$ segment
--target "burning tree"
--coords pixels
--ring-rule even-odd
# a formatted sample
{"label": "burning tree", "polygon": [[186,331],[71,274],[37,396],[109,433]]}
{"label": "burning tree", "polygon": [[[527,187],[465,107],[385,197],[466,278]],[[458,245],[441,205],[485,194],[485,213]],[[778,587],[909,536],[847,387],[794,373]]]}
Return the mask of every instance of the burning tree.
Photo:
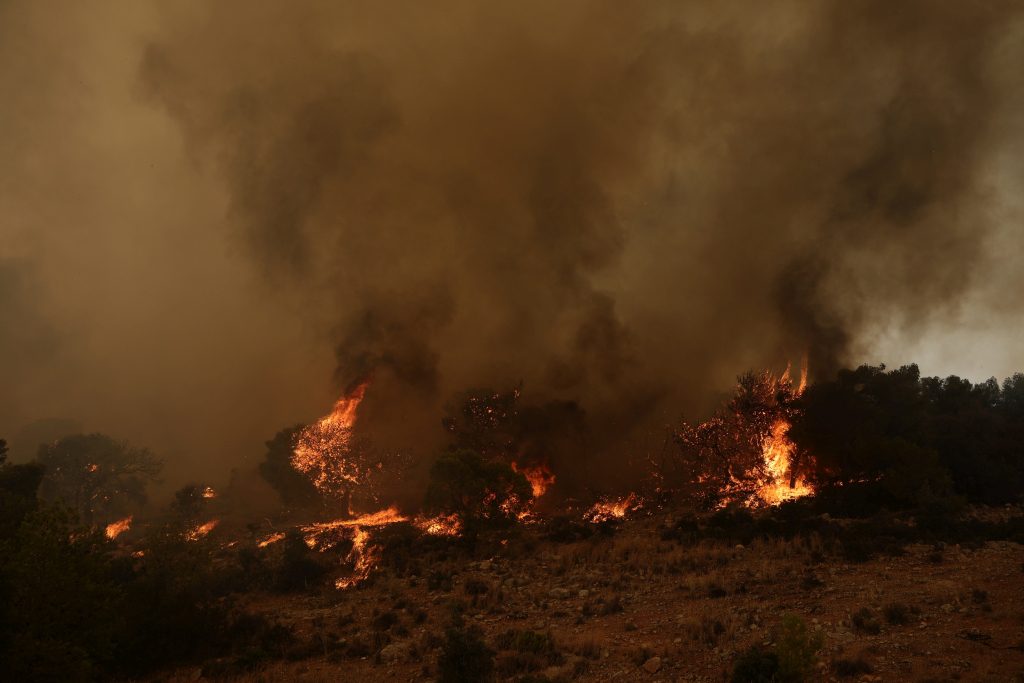
{"label": "burning tree", "polygon": [[514,519],[524,510],[533,498],[533,491],[530,483],[524,475],[512,469],[510,465],[492,459],[488,459],[471,450],[455,450],[443,454],[433,465],[430,472],[430,481],[425,500],[425,508],[432,514],[457,514],[465,521],[487,521],[500,524]]}
{"label": "burning tree", "polygon": [[485,458],[506,464],[526,477],[530,484],[535,500],[544,495],[557,480],[550,462],[552,453],[569,453],[581,450],[585,430],[583,410],[573,401],[551,401],[539,404],[521,404],[522,386],[506,392],[477,391],[467,394],[457,410],[443,420],[443,425],[453,438],[453,448],[472,450]]}
{"label": "burning tree", "polygon": [[807,459],[787,436],[796,409],[795,402],[802,392],[806,381],[804,375],[795,387],[788,370],[779,377],[770,372],[749,372],[739,377],[733,398],[704,422],[694,425],[685,422],[674,436],[681,453],[681,479],[694,488],[698,497],[712,508],[736,502],[751,507],[774,504],[809,493],[811,489],[803,480],[802,470]]}

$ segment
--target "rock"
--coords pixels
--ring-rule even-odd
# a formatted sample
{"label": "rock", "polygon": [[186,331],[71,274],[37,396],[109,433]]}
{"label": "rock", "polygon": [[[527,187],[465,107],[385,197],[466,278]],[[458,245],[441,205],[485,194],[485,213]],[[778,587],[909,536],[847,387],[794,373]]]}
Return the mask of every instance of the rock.
{"label": "rock", "polygon": [[570,593],[567,589],[561,588],[552,588],[549,592],[549,596],[553,599],[564,599],[569,597]]}
{"label": "rock", "polygon": [[662,665],[662,661],[660,657],[655,656],[647,660],[643,665],[643,669],[650,674],[654,674],[661,670]]}
{"label": "rock", "polygon": [[740,550],[741,551],[745,549],[745,546],[741,544],[737,544],[735,547],[736,550]]}
{"label": "rock", "polygon": [[411,652],[411,645],[408,643],[396,642],[385,646],[380,652],[380,658],[382,663],[387,664],[393,664],[405,662],[408,659]]}
{"label": "rock", "polygon": [[589,597],[590,593],[590,591],[586,589],[581,589],[578,593],[578,597],[582,599],[585,599]]}

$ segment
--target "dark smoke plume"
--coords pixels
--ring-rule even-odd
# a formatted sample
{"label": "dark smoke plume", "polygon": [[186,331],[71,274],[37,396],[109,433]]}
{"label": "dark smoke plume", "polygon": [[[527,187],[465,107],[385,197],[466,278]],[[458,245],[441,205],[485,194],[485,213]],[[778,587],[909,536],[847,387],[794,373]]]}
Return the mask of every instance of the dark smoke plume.
{"label": "dark smoke plume", "polygon": [[[600,451],[641,442],[660,425],[704,409],[745,368],[777,368],[808,353],[813,376],[876,352],[886,334],[912,337],[958,315],[998,270],[991,245],[1004,243],[1014,214],[1000,203],[1020,183],[1020,167],[1002,164],[999,150],[1018,148],[1022,82],[1016,71],[1024,11],[1019,1],[961,2],[854,0],[766,3],[648,2],[638,6],[594,0],[504,3],[328,2],[256,3],[160,2],[146,11],[133,69],[138,103],[174,120],[196,173],[223,195],[232,237],[257,265],[267,296],[291,312],[283,326],[310,328],[335,347],[337,393],[372,376],[364,423],[400,446],[442,436],[436,422],[447,399],[471,388],[523,389],[535,402],[577,401],[599,433],[589,441]],[[996,318],[1020,315],[1018,307],[989,292],[980,304]]]}

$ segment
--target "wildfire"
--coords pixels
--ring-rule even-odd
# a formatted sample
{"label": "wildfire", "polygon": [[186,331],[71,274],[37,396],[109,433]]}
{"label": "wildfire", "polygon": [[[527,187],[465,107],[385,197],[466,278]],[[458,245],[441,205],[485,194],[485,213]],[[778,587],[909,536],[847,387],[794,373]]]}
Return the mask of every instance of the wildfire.
{"label": "wildfire", "polygon": [[610,501],[606,500],[597,502],[584,514],[584,518],[591,523],[599,523],[615,519],[622,519],[628,512],[639,509],[643,506],[643,500],[632,491],[628,496],[615,500]]}
{"label": "wildfire", "polygon": [[107,538],[112,540],[115,539],[130,528],[134,516],[130,515],[125,518],[108,524],[105,529],[105,534]]}
{"label": "wildfire", "polygon": [[774,422],[770,435],[765,439],[762,449],[765,475],[757,493],[761,503],[770,506],[811,494],[814,489],[801,477],[792,478],[791,474],[792,458],[796,446],[788,437],[788,431],[791,427],[789,420],[782,419]]}
{"label": "wildfire", "polygon": [[206,486],[201,494],[204,499],[210,499],[215,498],[217,494],[213,488],[209,486]]}
{"label": "wildfire", "polygon": [[[796,446],[788,436],[791,423],[788,416],[776,420],[772,425],[770,432],[762,444],[763,473],[757,492],[758,500],[750,500],[747,505],[756,507],[758,503],[770,506],[812,494],[814,489],[803,477],[793,475],[793,457],[796,452]],[[806,354],[802,360],[799,384],[793,391],[794,398],[801,396],[807,385],[808,367]],[[789,365],[779,379],[779,384],[791,384]]]}
{"label": "wildfire", "polygon": [[420,530],[429,535],[440,536],[457,536],[461,533],[462,525],[461,519],[456,515],[441,515],[434,517],[417,519],[415,524]]}
{"label": "wildfire", "polygon": [[186,539],[190,541],[195,541],[206,536],[218,525],[220,520],[214,519],[193,528],[186,535]]}
{"label": "wildfire", "polygon": [[272,534],[261,541],[257,544],[259,548],[264,548],[285,538],[286,534],[282,532],[278,532],[273,534]]}
{"label": "wildfire", "polygon": [[379,561],[381,552],[377,546],[368,546],[369,534],[367,528],[380,527],[409,520],[395,506],[353,518],[312,524],[302,527],[308,547],[324,551],[336,545],[337,540],[332,533],[342,529],[352,529],[352,547],[347,558],[354,563],[352,576],[340,578],[335,582],[335,586],[340,589],[351,587],[366,577]]}
{"label": "wildfire", "polygon": [[516,472],[524,475],[528,481],[531,487],[533,496],[535,500],[544,495],[550,486],[554,484],[556,480],[555,476],[546,465],[542,464],[530,466],[519,467],[516,462],[511,462],[511,469]]}
{"label": "wildfire", "polygon": [[352,431],[356,421],[357,410],[364,397],[369,382],[365,382],[337,401],[332,412],[300,432],[292,457],[292,464],[297,470],[310,476],[315,486],[323,492],[335,494],[347,487],[359,483],[362,474],[356,464],[345,457],[350,450]]}

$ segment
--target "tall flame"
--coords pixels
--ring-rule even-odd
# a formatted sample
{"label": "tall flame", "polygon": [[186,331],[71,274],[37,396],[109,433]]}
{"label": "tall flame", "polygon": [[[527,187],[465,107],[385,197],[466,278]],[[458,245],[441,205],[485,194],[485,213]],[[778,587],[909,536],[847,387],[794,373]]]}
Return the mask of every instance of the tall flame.
{"label": "tall flame", "polygon": [[324,493],[338,493],[347,486],[358,484],[362,476],[356,463],[346,457],[350,450],[352,434],[357,415],[357,410],[365,395],[368,382],[363,382],[348,394],[337,401],[331,413],[305,428],[299,433],[291,461],[295,468],[311,477],[313,484]]}
{"label": "tall flame", "polygon": [[[796,444],[787,436],[792,423],[788,417],[783,417],[773,423],[770,432],[763,442],[762,447],[763,468],[764,474],[757,492],[758,500],[753,500],[749,504],[755,505],[759,503],[770,506],[812,494],[814,489],[804,478],[793,474],[793,457],[796,452]],[[802,359],[799,384],[793,393],[794,398],[802,395],[807,385],[808,369],[807,354]],[[790,383],[790,369],[788,366],[779,379],[780,383]]]}

